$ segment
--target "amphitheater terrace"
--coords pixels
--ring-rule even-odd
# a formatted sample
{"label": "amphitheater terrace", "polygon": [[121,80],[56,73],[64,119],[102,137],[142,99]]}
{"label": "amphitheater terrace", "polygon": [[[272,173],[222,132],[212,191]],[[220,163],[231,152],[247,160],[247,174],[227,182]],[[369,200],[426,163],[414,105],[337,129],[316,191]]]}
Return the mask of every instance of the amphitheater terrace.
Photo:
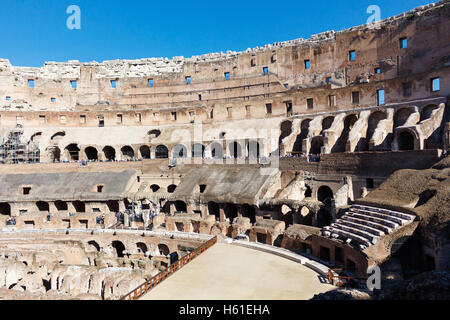
{"label": "amphitheater terrace", "polygon": [[[339,31],[328,31],[303,39],[281,42],[239,52],[214,53],[192,57],[148,58],[133,60],[47,62],[40,68],[13,66],[8,59],[0,59],[0,287],[0,299],[306,299],[336,291],[339,286],[365,283],[368,268],[380,266],[384,281],[406,281],[426,272],[447,272],[450,267],[450,196],[448,152],[450,148],[450,2],[439,1],[384,20]],[[233,277],[243,276],[239,296]],[[264,274],[273,274],[272,281],[264,281]]]}

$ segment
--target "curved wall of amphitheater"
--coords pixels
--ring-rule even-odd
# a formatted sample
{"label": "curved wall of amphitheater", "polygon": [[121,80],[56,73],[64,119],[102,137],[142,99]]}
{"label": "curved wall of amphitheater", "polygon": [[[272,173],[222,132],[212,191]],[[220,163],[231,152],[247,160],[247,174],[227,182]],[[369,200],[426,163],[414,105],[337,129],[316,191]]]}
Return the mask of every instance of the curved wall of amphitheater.
{"label": "curved wall of amphitheater", "polygon": [[[401,236],[412,236],[420,220],[410,207],[393,206],[382,213],[371,207],[355,209],[385,220],[388,229],[369,219],[363,230],[347,228],[345,234],[357,244],[324,235],[332,225],[398,169],[427,169],[440,159],[450,143],[450,119],[447,98],[450,94],[450,59],[448,53],[450,42],[450,3],[440,1],[382,21],[337,32],[329,31],[305,39],[298,39],[239,52],[217,53],[191,57],[157,58],[81,63],[77,61],[47,63],[41,68],[11,66],[8,60],[0,60],[0,152],[0,182],[4,187],[0,192],[0,227],[8,233],[25,229],[91,229],[134,228],[176,231],[240,238],[286,248],[315,259],[329,266],[340,266],[364,277],[367,267],[385,261],[391,255],[381,245]],[[423,243],[426,252],[433,257],[439,270],[439,249]],[[376,246],[365,238],[374,239],[370,232],[387,236]],[[132,210],[139,210],[139,217],[133,216]],[[407,48],[400,46],[406,38]]]}

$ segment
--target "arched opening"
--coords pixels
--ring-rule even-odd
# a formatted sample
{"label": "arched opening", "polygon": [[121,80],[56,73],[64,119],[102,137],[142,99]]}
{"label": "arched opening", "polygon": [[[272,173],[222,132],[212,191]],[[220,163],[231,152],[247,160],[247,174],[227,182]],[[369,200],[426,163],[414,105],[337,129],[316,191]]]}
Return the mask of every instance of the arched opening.
{"label": "arched opening", "polygon": [[318,189],[317,194],[317,200],[322,202],[326,205],[331,205],[331,201],[333,198],[333,193],[331,189],[327,186],[322,186]]}
{"label": "arched opening", "polygon": [[116,157],[116,152],[114,148],[110,146],[105,146],[103,149],[104,154],[107,161],[115,161]]}
{"label": "arched opening", "polygon": [[85,203],[80,201],[74,201],[73,203],[74,209],[75,207],[76,212],[86,212]]}
{"label": "arched opening", "polygon": [[130,160],[134,158],[134,151],[132,147],[130,146],[124,146],[121,148],[122,158],[123,159]]}
{"label": "arched opening", "polygon": [[307,138],[309,131],[309,127],[311,120],[312,119],[306,119],[301,122],[301,128],[299,136],[298,134],[294,144],[292,152],[302,152],[302,146],[303,140]]}
{"label": "arched opening", "polygon": [[119,209],[119,201],[115,200],[108,200],[106,203],[109,211],[112,212],[117,212],[121,211]]}
{"label": "arched opening", "polygon": [[172,152],[173,154],[173,158],[186,158],[187,156],[187,149],[184,145],[180,144],[176,144],[178,145],[175,145]]}
{"label": "arched opening", "polygon": [[247,204],[244,204],[242,207],[242,215],[245,217],[249,218],[252,224],[256,222],[256,211],[254,207]]}
{"label": "arched opening", "polygon": [[221,144],[217,143],[212,143],[211,146],[211,154],[212,158],[217,159],[222,159],[223,157],[223,149]]}
{"label": "arched opening", "polygon": [[100,247],[98,243],[96,241],[92,240],[88,242],[89,247],[93,248],[94,249],[99,252],[100,251]]}
{"label": "arched opening", "polygon": [[152,191],[153,192],[157,192],[160,188],[160,186],[155,184],[152,184],[150,187],[150,188]]}
{"label": "arched opening", "polygon": [[387,118],[387,116],[384,112],[380,111],[374,111],[370,116],[368,120],[368,126],[366,134],[367,145],[366,146],[366,150],[368,150],[368,143],[373,135],[375,131],[378,126],[379,122]]}
{"label": "arched opening", "polygon": [[164,145],[158,145],[155,150],[155,157],[158,159],[164,158],[168,158],[168,148]]}
{"label": "arched opening", "polygon": [[235,205],[231,203],[226,203],[224,207],[224,213],[226,218],[228,218],[230,223],[233,223],[234,218],[238,217],[237,216],[237,209],[236,205]]}
{"label": "arched opening", "polygon": [[45,149],[50,162],[60,162],[61,160],[61,152],[59,147],[55,146],[51,146]]}
{"label": "arched opening", "polygon": [[405,131],[403,131],[399,133],[398,138],[398,144],[399,150],[414,150],[414,137],[411,132]]}
{"label": "arched opening", "polygon": [[192,157],[199,157],[203,158],[204,156],[204,152],[205,148],[202,144],[195,143],[192,147]]}
{"label": "arched opening", "polygon": [[325,226],[327,226],[331,224],[332,217],[329,211],[323,208],[319,210],[317,214],[317,227],[321,228]]}
{"label": "arched opening", "polygon": [[329,129],[332,125],[334,121],[334,117],[332,116],[331,116],[324,118],[322,121],[322,129],[320,133],[322,135],[325,130]]}
{"label": "arched opening", "polygon": [[142,253],[144,254],[148,251],[147,246],[146,244],[142,242],[138,242],[137,244],[136,242],[136,245],[138,253]]}
{"label": "arched opening", "polygon": [[77,145],[78,144],[70,144],[64,149],[68,151],[69,157],[69,159],[72,161],[78,161],[79,159],[79,154],[80,150]]}
{"label": "arched opening", "polygon": [[229,150],[231,157],[236,158],[238,158],[242,156],[242,152],[241,145],[237,142],[236,141],[229,144]]}
{"label": "arched opening", "polygon": [[175,191],[177,186],[173,184],[171,186],[170,184],[167,188],[168,193],[173,193]]}
{"label": "arched opening", "polygon": [[356,114],[352,114],[347,116],[344,120],[344,127],[339,138],[337,140],[331,151],[332,152],[345,152],[347,140],[348,140],[349,134],[354,125],[358,119],[357,115]]}
{"label": "arched opening", "polygon": [[169,255],[170,253],[169,247],[165,244],[158,244],[158,248],[159,252],[160,255],[165,256]]}
{"label": "arched opening", "polygon": [[61,139],[65,136],[65,132],[61,131],[56,133],[51,136],[51,142],[54,144],[58,144]]}
{"label": "arched opening", "polygon": [[68,207],[67,202],[58,200],[54,202],[54,204],[57,210],[60,211],[67,211],[68,209]]}
{"label": "arched opening", "polygon": [[285,137],[289,136],[292,132],[292,122],[287,120],[285,121],[283,121],[280,126],[280,130],[279,145]]}
{"label": "arched opening", "polygon": [[312,189],[307,185],[305,185],[306,189],[304,194],[305,196],[305,198],[309,198],[312,197]]}
{"label": "arched opening", "polygon": [[42,201],[38,201],[37,203],[36,201],[36,206],[38,210],[39,211],[44,212],[48,212],[49,210],[49,203],[47,202]]}
{"label": "arched opening", "polygon": [[142,159],[150,159],[150,148],[148,146],[144,145],[139,148],[139,151]]}
{"label": "arched opening", "polygon": [[115,240],[112,243],[112,247],[115,249],[116,253],[119,258],[124,257],[125,246],[124,245],[121,241]]}
{"label": "arched opening", "polygon": [[398,110],[397,110],[394,115],[394,128],[396,128],[405,124],[409,116],[413,113],[413,109],[411,108],[402,108]]}
{"label": "arched opening", "polygon": [[310,152],[312,154],[319,154],[321,153],[321,149],[324,144],[324,141],[323,136],[316,136],[311,139],[311,143]]}
{"label": "arched opening", "polygon": [[216,220],[216,221],[220,221],[220,206],[216,203],[211,201],[209,202],[208,203],[208,211],[209,215],[214,215]]}
{"label": "arched opening", "polygon": [[430,118],[432,114],[433,110],[437,109],[439,107],[436,105],[427,105],[421,110],[420,115],[420,122],[421,122]]}
{"label": "arched opening", "polygon": [[152,130],[148,131],[147,135],[149,136],[149,139],[157,138],[161,133],[161,131],[157,129]]}
{"label": "arched opening", "polygon": [[98,152],[96,148],[90,146],[85,149],[85,154],[88,160],[98,160]]}
{"label": "arched opening", "polygon": [[247,145],[248,150],[249,158],[259,158],[260,156],[260,146],[258,142],[256,141],[249,141],[248,146]]}
{"label": "arched opening", "polygon": [[0,214],[5,215],[6,215],[10,216],[11,214],[11,207],[9,203],[3,202],[4,203],[0,203]]}
{"label": "arched opening", "polygon": [[179,201],[175,201],[174,206],[175,204],[175,210],[179,212],[187,212],[187,206],[185,202],[178,200]]}

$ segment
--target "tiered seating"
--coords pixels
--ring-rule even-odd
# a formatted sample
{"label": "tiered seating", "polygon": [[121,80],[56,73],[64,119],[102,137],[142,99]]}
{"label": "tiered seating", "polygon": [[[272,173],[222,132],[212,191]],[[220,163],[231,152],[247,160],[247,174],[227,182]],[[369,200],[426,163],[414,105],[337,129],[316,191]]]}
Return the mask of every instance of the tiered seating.
{"label": "tiered seating", "polygon": [[393,231],[398,228],[411,222],[415,219],[414,215],[408,214],[387,209],[355,204],[340,218],[331,224],[331,226],[327,226],[322,229],[322,235],[346,241],[347,243],[356,242],[361,249],[376,243],[380,237]]}

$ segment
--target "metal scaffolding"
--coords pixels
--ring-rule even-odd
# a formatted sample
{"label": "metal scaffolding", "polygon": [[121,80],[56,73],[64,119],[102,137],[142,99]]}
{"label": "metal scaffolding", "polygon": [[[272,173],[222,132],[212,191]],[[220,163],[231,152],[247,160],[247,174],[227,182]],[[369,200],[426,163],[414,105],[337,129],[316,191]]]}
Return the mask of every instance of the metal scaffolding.
{"label": "metal scaffolding", "polygon": [[0,146],[0,163],[6,164],[29,163],[38,163],[40,160],[40,152],[39,148],[35,143],[31,141],[27,142],[22,142],[21,138],[23,134],[23,130],[21,126],[17,126],[15,129],[11,130],[6,138],[3,138],[2,144]]}

